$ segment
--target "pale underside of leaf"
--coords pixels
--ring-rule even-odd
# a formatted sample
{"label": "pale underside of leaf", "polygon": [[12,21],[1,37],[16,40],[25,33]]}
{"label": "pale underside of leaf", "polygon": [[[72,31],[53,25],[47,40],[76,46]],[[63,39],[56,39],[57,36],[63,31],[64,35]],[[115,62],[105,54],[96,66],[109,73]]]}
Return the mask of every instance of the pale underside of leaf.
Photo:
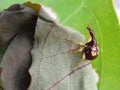
{"label": "pale underside of leaf", "polygon": [[[82,62],[78,68],[75,68],[75,65],[76,61],[81,59],[81,53],[70,53],[69,50],[78,48],[80,46],[67,41],[66,42],[66,38],[70,38],[83,42],[85,41],[85,39],[83,35],[75,30],[72,29],[59,24],[59,23],[55,21],[47,15],[43,15],[45,14],[49,14],[43,11],[45,10],[41,8],[40,15],[39,13],[40,16],[38,19],[36,27],[35,40],[35,42],[34,47],[32,51],[33,60],[32,65],[30,69],[30,73],[32,77],[32,80],[29,90],[97,90],[97,89],[93,73],[92,68],[89,62],[90,61],[85,60],[87,61]],[[44,18],[40,18],[42,16]],[[46,18],[47,20],[47,21],[45,20]],[[45,18],[44,20],[42,19]]]}

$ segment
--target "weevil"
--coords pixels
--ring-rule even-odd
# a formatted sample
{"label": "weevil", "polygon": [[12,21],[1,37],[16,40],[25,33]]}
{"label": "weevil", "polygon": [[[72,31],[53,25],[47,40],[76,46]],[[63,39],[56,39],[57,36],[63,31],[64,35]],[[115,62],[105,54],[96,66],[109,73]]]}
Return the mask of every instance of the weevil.
{"label": "weevil", "polygon": [[67,41],[80,45],[80,48],[74,49],[75,50],[70,50],[71,53],[76,52],[82,52],[82,59],[78,60],[77,59],[76,66],[79,66],[80,62],[84,60],[93,60],[98,56],[99,52],[97,41],[96,41],[94,32],[88,25],[87,30],[88,30],[91,37],[91,40],[89,42],[85,43],[81,42],[71,39],[67,38],[69,39],[66,39]]}

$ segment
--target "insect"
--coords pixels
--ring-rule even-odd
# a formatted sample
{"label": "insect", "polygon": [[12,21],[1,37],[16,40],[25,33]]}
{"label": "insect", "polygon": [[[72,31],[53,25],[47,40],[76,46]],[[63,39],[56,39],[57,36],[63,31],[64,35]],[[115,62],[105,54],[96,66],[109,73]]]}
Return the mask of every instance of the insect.
{"label": "insect", "polygon": [[95,38],[95,35],[93,30],[88,26],[87,29],[88,30],[91,37],[91,40],[89,42],[85,43],[81,42],[71,39],[66,39],[67,41],[80,45],[80,48],[74,49],[75,50],[70,50],[71,53],[76,52],[82,52],[82,60],[78,60],[76,63],[76,67],[77,66],[81,63],[80,62],[87,59],[88,60],[93,60],[98,56],[99,52],[97,42]]}

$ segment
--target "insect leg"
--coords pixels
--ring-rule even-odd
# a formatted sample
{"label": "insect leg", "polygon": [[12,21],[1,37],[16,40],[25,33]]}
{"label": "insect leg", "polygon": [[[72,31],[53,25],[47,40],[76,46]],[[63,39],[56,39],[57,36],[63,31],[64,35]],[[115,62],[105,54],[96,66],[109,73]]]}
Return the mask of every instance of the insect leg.
{"label": "insect leg", "polygon": [[80,63],[84,61],[85,59],[85,54],[83,52],[82,57],[81,59],[76,61],[75,67],[79,67]]}
{"label": "insect leg", "polygon": [[85,44],[81,42],[71,39],[67,38],[66,40],[73,43],[77,44],[81,46],[85,46]]}
{"label": "insect leg", "polygon": [[78,49],[77,47],[77,49],[69,50],[70,53],[81,52],[84,50],[84,47]]}

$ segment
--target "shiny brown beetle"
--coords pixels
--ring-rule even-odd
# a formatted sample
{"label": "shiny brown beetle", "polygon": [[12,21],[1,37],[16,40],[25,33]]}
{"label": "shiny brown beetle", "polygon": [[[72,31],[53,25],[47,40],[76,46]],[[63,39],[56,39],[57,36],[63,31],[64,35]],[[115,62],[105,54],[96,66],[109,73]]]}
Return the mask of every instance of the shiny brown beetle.
{"label": "shiny brown beetle", "polygon": [[80,45],[80,48],[74,49],[75,50],[70,50],[71,53],[76,52],[82,52],[82,60],[78,60],[77,63],[77,67],[79,65],[81,61],[86,60],[94,60],[98,55],[98,51],[99,53],[97,42],[94,35],[94,31],[88,26],[87,28],[89,31],[91,38],[91,40],[89,42],[85,43],[84,43],[70,39],[66,39],[66,40],[74,43]]}

